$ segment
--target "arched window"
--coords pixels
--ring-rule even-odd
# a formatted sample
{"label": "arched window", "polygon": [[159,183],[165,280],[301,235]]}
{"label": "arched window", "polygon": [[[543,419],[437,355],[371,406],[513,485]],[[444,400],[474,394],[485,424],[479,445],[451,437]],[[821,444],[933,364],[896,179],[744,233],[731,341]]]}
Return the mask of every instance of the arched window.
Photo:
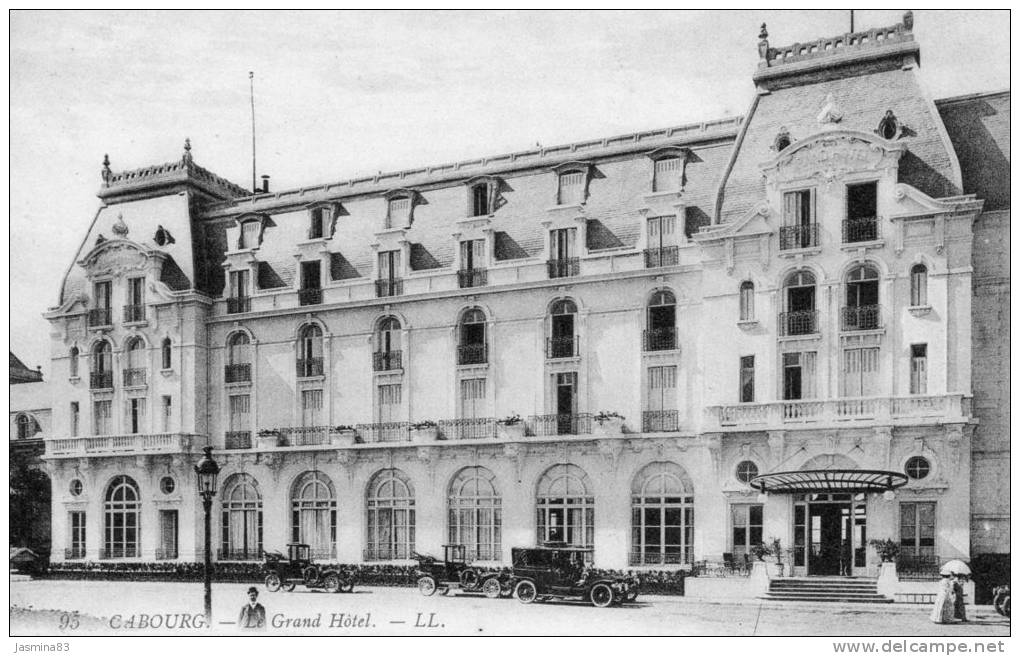
{"label": "arched window", "polygon": [[672,292],[665,290],[654,292],[649,301],[647,309],[647,328],[645,332],[644,345],[645,351],[673,350],[677,347],[676,332],[676,300]]}
{"label": "arched window", "polygon": [[105,341],[100,341],[95,344],[92,351],[92,365],[90,387],[94,389],[113,388],[112,358],[112,350],[109,342]]}
{"label": "arched window", "polygon": [[220,560],[254,560],[262,557],[263,519],[262,510],[262,497],[256,480],[248,474],[241,473],[230,476],[224,483],[222,497],[222,523]]}
{"label": "arched window", "polygon": [[488,469],[478,466],[461,469],[451,483],[449,490],[449,543],[465,545],[468,560],[497,561],[501,559],[501,498],[496,486],[495,475]]}
{"label": "arched window", "polygon": [[251,349],[250,340],[247,334],[239,331],[229,337],[227,347],[227,363],[225,367],[225,382],[229,383],[246,382],[251,382]]}
{"label": "arched window", "polygon": [[911,268],[910,275],[910,299],[911,306],[922,306],[927,305],[927,267],[923,264],[916,264]]}
{"label": "arched window", "polygon": [[741,283],[739,291],[739,317],[740,321],[755,321],[754,295],[754,284],[750,281],[745,281]]}
{"label": "arched window", "polygon": [[137,484],[130,477],[121,475],[114,478],[108,486],[105,498],[104,509],[104,558],[125,558],[138,557],[140,553],[140,496]]}
{"label": "arched window", "polygon": [[630,565],[650,565],[692,563],[694,559],[693,549],[694,529],[693,490],[689,478],[683,468],[673,462],[656,462],[645,466],[636,476],[632,485],[632,546],[630,560]]}
{"label": "arched window", "polygon": [[415,538],[415,508],[414,489],[409,478],[400,469],[386,469],[375,474],[369,483],[367,494],[368,529],[365,560],[386,560],[411,558],[414,552]]}
{"label": "arched window", "polygon": [[594,500],[589,478],[584,470],[572,464],[558,464],[547,469],[538,482],[536,495],[538,544],[549,543],[564,543],[571,546],[592,548],[594,544]]}
{"label": "arched window", "polygon": [[782,334],[788,335],[814,334],[817,330],[817,313],[815,309],[815,277],[808,271],[798,271],[789,275],[784,282],[786,311],[782,314],[780,323]]}
{"label": "arched window", "polygon": [[459,329],[458,364],[464,365],[471,364],[478,364],[487,362],[486,334],[486,322],[484,313],[480,309],[474,308],[464,313],[461,320]]}
{"label": "arched window", "polygon": [[38,424],[33,418],[26,414],[19,414],[16,419],[17,433],[17,439],[27,439],[36,434],[39,430]]}
{"label": "arched window", "polygon": [[846,279],[846,304],[843,309],[842,330],[865,330],[880,328],[880,313],[879,300],[878,273],[876,269],[869,265],[859,265],[849,272]]}
{"label": "arched window", "polygon": [[310,545],[312,557],[322,559],[335,558],[336,526],[336,500],[335,489],[329,477],[319,471],[310,471],[304,473],[297,478],[291,489],[292,529],[292,542]]}
{"label": "arched window", "polygon": [[70,350],[69,355],[69,377],[75,378],[79,376],[79,349],[74,345]]}
{"label": "arched window", "polygon": [[137,337],[128,341],[126,349],[126,359],[125,368],[123,374],[125,387],[145,385],[146,381],[145,345],[142,339]]}
{"label": "arched window", "polygon": [[547,358],[558,358],[573,357],[578,354],[577,341],[575,331],[575,319],[577,311],[576,305],[571,299],[557,300],[552,306],[550,314],[551,333],[548,343]]}
{"label": "arched window", "polygon": [[161,347],[161,369],[167,370],[172,368],[172,343],[170,338],[167,337],[163,339]]}
{"label": "arched window", "polygon": [[401,338],[400,332],[401,328],[400,322],[395,317],[386,317],[379,322],[376,334],[376,350],[374,356],[374,371],[383,371],[400,369],[402,365]]}
{"label": "arched window", "polygon": [[318,325],[310,324],[303,327],[300,332],[299,337],[297,367],[297,377],[319,376],[323,375],[323,345],[322,332]]}

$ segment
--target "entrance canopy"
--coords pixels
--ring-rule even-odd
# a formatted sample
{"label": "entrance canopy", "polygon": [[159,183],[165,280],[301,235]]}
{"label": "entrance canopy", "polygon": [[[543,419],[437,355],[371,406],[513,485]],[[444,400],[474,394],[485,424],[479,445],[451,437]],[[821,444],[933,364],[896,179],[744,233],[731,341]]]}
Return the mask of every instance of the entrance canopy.
{"label": "entrance canopy", "polygon": [[891,491],[906,485],[908,480],[905,474],[893,471],[846,469],[827,469],[825,470],[806,470],[770,473],[760,475],[750,480],[751,487],[762,492],[785,493],[818,493],[827,492],[858,493]]}

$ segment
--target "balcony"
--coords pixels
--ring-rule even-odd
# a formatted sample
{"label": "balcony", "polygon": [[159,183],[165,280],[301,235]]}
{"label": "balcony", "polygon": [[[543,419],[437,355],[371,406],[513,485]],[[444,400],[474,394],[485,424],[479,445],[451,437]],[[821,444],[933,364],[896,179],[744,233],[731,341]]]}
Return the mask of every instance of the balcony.
{"label": "balcony", "polygon": [[970,414],[970,399],[961,394],[937,396],[880,397],[843,398],[820,400],[794,400],[715,406],[707,407],[709,422],[723,430],[729,429],[740,430],[752,428],[756,430],[791,428],[801,425],[813,427],[859,425],[938,425],[943,423],[966,421]]}
{"label": "balcony", "polygon": [[579,275],[579,258],[575,257],[570,258],[552,259],[547,261],[548,276],[550,279],[557,278],[573,277]]}
{"label": "balcony", "polygon": [[47,457],[77,457],[95,455],[102,455],[164,453],[187,453],[205,444],[204,436],[182,433],[160,433],[156,434],[135,434],[53,439],[45,439],[45,453]]}
{"label": "balcony", "polygon": [[874,241],[879,238],[878,222],[877,217],[860,217],[858,218],[848,219],[843,221],[843,243],[850,243]]}
{"label": "balcony", "polygon": [[85,547],[83,545],[64,549],[64,560],[79,560],[85,558]]}
{"label": "balcony", "polygon": [[123,321],[126,323],[145,321],[145,305],[139,304],[132,304],[123,306]]}
{"label": "balcony", "polygon": [[322,289],[318,288],[308,288],[306,289],[300,289],[298,292],[299,304],[300,306],[317,305],[322,303]]}
{"label": "balcony", "polygon": [[679,250],[678,246],[669,246],[667,247],[644,249],[645,268],[655,268],[669,266],[676,266],[679,262]]}
{"label": "balcony", "polygon": [[538,415],[529,417],[527,424],[528,431],[533,435],[538,436],[573,435],[590,434],[592,430],[592,415],[588,413],[574,413],[572,414],[560,414]]}
{"label": "balcony", "polygon": [[123,381],[124,387],[138,387],[146,385],[146,374],[147,372],[145,368],[127,368],[122,371]]}
{"label": "balcony", "polygon": [[905,547],[896,558],[896,573],[900,581],[937,581],[940,577],[940,567],[944,561],[936,554],[929,551],[932,547],[927,548],[921,547],[919,553],[917,547],[909,548]]}
{"label": "balcony", "polygon": [[412,559],[414,552],[414,545],[402,544],[400,545],[371,545],[363,550],[363,560],[368,561],[407,560]]}
{"label": "balcony", "polygon": [[261,547],[251,547],[253,548],[229,549],[219,549],[217,552],[217,561],[261,561],[263,558],[263,551]]}
{"label": "balcony", "polygon": [[815,247],[819,246],[818,229],[818,223],[812,223],[803,225],[785,226],[781,227],[779,235],[780,237],[779,246],[780,250],[789,250]]}
{"label": "balcony", "polygon": [[865,305],[852,307],[850,306],[843,307],[841,313],[841,330],[846,331],[850,331],[873,330],[881,328],[881,305]]}
{"label": "balcony", "polygon": [[457,346],[457,361],[459,365],[465,365],[482,364],[487,363],[487,345],[483,344],[466,344]]}
{"label": "balcony", "polygon": [[643,348],[646,352],[651,351],[674,350],[677,346],[675,327],[649,329],[643,331]]}
{"label": "balcony", "polygon": [[491,439],[496,437],[496,420],[492,418],[471,418],[467,419],[447,420],[438,422],[441,436],[448,440],[479,439]]}
{"label": "balcony", "polygon": [[155,551],[155,560],[172,560],[178,558],[178,550],[175,548],[157,548]]}
{"label": "balcony", "polygon": [[274,429],[280,437],[279,446],[289,447],[317,446],[330,444],[330,430],[328,426],[313,426],[309,427],[287,427]]}
{"label": "balcony", "polygon": [[463,269],[458,271],[458,282],[459,288],[468,288],[484,286],[487,284],[487,269]]}
{"label": "balcony", "polygon": [[392,350],[388,351],[378,351],[373,354],[373,372],[387,371],[398,370],[402,368],[402,352],[399,350]]}
{"label": "balcony", "polygon": [[385,423],[357,424],[355,427],[362,441],[366,443],[385,443],[410,442],[410,422],[383,422]]}
{"label": "balcony", "polygon": [[94,308],[87,311],[87,323],[88,327],[104,327],[112,325],[112,312],[111,308]]}
{"label": "balcony", "polygon": [[555,337],[547,339],[547,359],[571,358],[578,356],[578,339],[575,337]]}
{"label": "balcony", "polygon": [[317,358],[298,359],[296,362],[296,373],[297,377],[301,378],[323,376],[323,358],[319,357]]}
{"label": "balcony", "polygon": [[224,368],[224,379],[225,383],[246,383],[251,381],[251,363],[237,363],[235,364],[227,364]]}
{"label": "balcony", "polygon": [[679,411],[675,410],[659,410],[657,411],[646,411],[642,412],[642,432],[673,432],[679,430]]}
{"label": "balcony", "polygon": [[94,371],[90,373],[90,389],[113,389],[113,371]]}
{"label": "balcony", "polygon": [[251,431],[229,431],[225,433],[225,449],[229,450],[248,449],[252,449],[252,435]]}
{"label": "balcony", "polygon": [[100,550],[99,558],[102,560],[128,558],[135,558],[140,557],[140,548],[137,546],[117,546],[119,547],[105,548]]}
{"label": "balcony", "polygon": [[779,335],[784,336],[810,335],[818,333],[818,312],[815,310],[802,310],[798,311],[784,312],[779,314]]}
{"label": "balcony", "polygon": [[388,297],[403,295],[403,279],[380,279],[375,281],[376,293],[376,297]]}
{"label": "balcony", "polygon": [[226,299],[227,307],[227,313],[230,314],[245,313],[250,311],[251,299],[247,296],[240,297],[229,297]]}

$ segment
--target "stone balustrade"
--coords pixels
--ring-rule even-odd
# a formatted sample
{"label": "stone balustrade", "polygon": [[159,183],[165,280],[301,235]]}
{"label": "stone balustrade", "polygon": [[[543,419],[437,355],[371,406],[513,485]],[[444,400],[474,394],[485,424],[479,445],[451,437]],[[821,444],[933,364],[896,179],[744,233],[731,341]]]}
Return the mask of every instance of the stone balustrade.
{"label": "stone balustrade", "polygon": [[155,453],[182,453],[200,449],[205,443],[205,436],[181,433],[161,433],[157,434],[133,434],[51,439],[45,440],[45,456],[54,458],[109,455],[131,455]]}

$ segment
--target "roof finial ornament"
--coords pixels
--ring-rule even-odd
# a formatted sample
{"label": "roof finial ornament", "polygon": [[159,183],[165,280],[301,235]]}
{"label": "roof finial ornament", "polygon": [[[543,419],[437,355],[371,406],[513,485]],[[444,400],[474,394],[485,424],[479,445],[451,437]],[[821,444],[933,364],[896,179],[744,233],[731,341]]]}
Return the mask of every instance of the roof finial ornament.
{"label": "roof finial ornament", "polygon": [[191,165],[193,162],[193,158],[191,153],[191,149],[190,138],[186,138],[184,145],[184,152],[183,156],[182,161],[185,165]]}
{"label": "roof finial ornament", "polygon": [[760,59],[764,60],[765,64],[768,65],[769,57],[769,44],[766,23],[763,22],[760,29],[758,47]]}
{"label": "roof finial ornament", "polygon": [[904,28],[908,31],[912,31],[914,23],[914,16],[912,10],[907,10],[903,16],[903,22]]}
{"label": "roof finial ornament", "polygon": [[101,176],[103,181],[103,186],[109,186],[112,178],[112,171],[110,167],[110,162],[108,154],[104,154],[104,158],[102,163],[103,167],[101,172]]}
{"label": "roof finial ornament", "polygon": [[837,108],[833,94],[831,93],[826,95],[823,107],[817,118],[818,123],[822,125],[839,123],[843,117],[843,113]]}
{"label": "roof finial ornament", "polygon": [[112,227],[113,233],[119,237],[126,237],[129,231],[129,229],[123,219],[123,214],[119,213],[116,223]]}

